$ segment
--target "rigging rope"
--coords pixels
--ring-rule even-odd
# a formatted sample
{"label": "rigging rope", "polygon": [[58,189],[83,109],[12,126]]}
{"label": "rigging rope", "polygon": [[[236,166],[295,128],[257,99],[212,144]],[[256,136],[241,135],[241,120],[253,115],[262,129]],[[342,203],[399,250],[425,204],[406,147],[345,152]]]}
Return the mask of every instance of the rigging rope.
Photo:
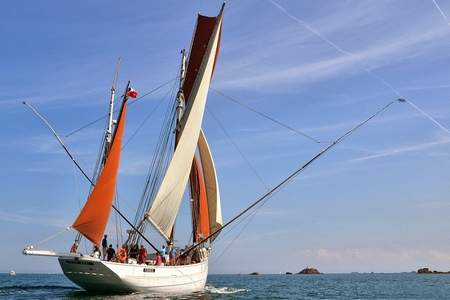
{"label": "rigging rope", "polygon": [[[161,84],[155,88],[146,93],[141,96],[137,97],[134,101],[128,104],[128,108],[129,107],[133,105],[139,100],[157,91],[170,83],[174,81],[178,78],[178,76],[174,78]],[[69,137],[78,132],[93,125],[102,120],[108,117],[108,115],[106,114],[72,131],[65,135],[66,138]],[[117,107],[114,111],[114,112],[118,112],[118,108]]]}
{"label": "rigging rope", "polygon": [[269,191],[259,198],[238,214],[226,223],[220,228],[211,233],[206,237],[201,240],[196,244],[183,251],[180,255],[184,255],[190,252],[204,243],[213,236],[224,229],[258,205],[262,202],[271,197],[277,193],[291,182],[310,165],[319,158],[361,127],[390,107],[390,106],[396,102],[390,101],[381,109],[362,122],[352,128],[336,139],[335,139],[333,143],[324,148],[318,153],[308,161],[286,177],[282,181],[276,185]]}
{"label": "rigging rope", "polygon": [[[171,137],[175,121],[175,106],[173,103],[169,103],[164,119],[163,125],[161,129],[156,147],[148,170],[147,177],[144,185],[144,189],[135,215],[134,224],[138,228],[144,233],[146,224],[144,216],[147,211],[161,181],[163,179],[164,171],[167,167],[171,156],[171,149],[172,141]],[[170,90],[171,94],[168,99],[173,99],[176,91],[176,81]],[[139,241],[139,237],[135,236],[129,236],[128,240],[134,243]]]}
{"label": "rigging rope", "polygon": [[49,237],[35,243],[29,246],[30,247],[37,247],[37,246],[47,242],[57,237],[67,231],[71,230],[71,229],[70,225],[62,230],[50,236]]}
{"label": "rigging rope", "polygon": [[310,140],[318,144],[322,143],[321,141],[305,133],[286,124],[280,121],[279,121],[272,117],[259,111],[252,107],[232,97],[227,95],[220,91],[216,89],[211,87],[210,89],[212,90],[226,99],[247,109],[248,110],[253,112],[289,130]]}
{"label": "rigging rope", "polygon": [[137,134],[142,128],[145,124],[164,101],[167,97],[170,94],[171,90],[168,90],[164,96],[160,99],[155,107],[151,110],[149,114],[147,114],[143,120],[138,126],[128,139],[124,144],[122,147],[122,151],[126,147]]}
{"label": "rigging rope", "polygon": [[[247,164],[257,178],[266,190],[268,192],[269,188],[260,175],[247,158],[238,146],[231,137],[223,125],[214,113],[207,107],[207,111],[213,118],[217,123],[222,130],[225,135],[236,149],[242,158]],[[241,230],[227,246],[218,256],[215,261],[219,260],[225,253],[237,240],[250,223],[251,223],[256,215],[258,210],[267,202],[267,199],[251,213],[233,226],[228,232],[230,232],[242,222],[249,217],[248,221]],[[223,234],[217,238],[223,238],[224,236]]]}
{"label": "rigging rope", "polygon": [[241,157],[247,164],[251,170],[266,190],[269,190],[269,187],[267,186],[262,178],[255,168],[250,162],[241,150],[228,133],[227,131],[221,122],[213,112],[207,107],[207,112],[211,115],[223,132],[230,142],[235,148],[240,155]]}
{"label": "rigging rope", "polygon": [[[222,251],[220,254],[218,254],[211,263],[214,263],[220,260],[220,259],[231,247],[239,238],[252,221],[257,214],[259,210],[260,209],[267,203],[268,199],[267,199],[262,202],[262,203],[246,216],[232,227],[225,233],[227,233],[231,232],[236,228],[243,222],[247,219],[247,222],[241,229],[233,239],[228,244]],[[226,236],[226,234],[221,234],[223,235],[218,236],[218,239],[222,238]]]}

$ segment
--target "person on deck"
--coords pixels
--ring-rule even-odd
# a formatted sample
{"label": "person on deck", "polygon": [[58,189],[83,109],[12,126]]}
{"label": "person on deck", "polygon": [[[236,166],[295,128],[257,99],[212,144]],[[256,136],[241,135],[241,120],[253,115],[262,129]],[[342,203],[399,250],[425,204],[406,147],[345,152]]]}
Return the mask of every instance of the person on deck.
{"label": "person on deck", "polygon": [[98,246],[96,245],[94,245],[93,254],[91,255],[95,258],[100,258],[100,251]]}
{"label": "person on deck", "polygon": [[75,241],[72,246],[70,250],[70,253],[76,253],[79,245],[78,241]]}
{"label": "person on deck", "polygon": [[111,261],[114,257],[115,255],[115,251],[111,244],[110,244],[107,250],[107,261]]}
{"label": "person on deck", "polygon": [[138,264],[145,264],[145,263],[147,259],[148,254],[146,249],[143,244],[142,246],[141,244],[140,250],[139,248]]}
{"label": "person on deck", "polygon": [[123,263],[127,262],[127,250],[126,250],[124,245],[122,246],[117,248],[117,258],[118,262]]}
{"label": "person on deck", "polygon": [[169,253],[170,265],[175,265],[176,263],[177,251],[176,249],[172,247],[171,251]]}
{"label": "person on deck", "polygon": [[129,253],[129,257],[131,258],[138,259],[139,251],[139,246],[137,244],[133,244],[130,249]]}
{"label": "person on deck", "polygon": [[164,263],[168,263],[164,261],[166,254],[166,249],[165,245],[162,245],[160,252],[161,257]]}
{"label": "person on deck", "polygon": [[162,259],[160,254],[158,251],[156,254],[155,264],[156,266],[160,266],[164,263],[162,263]]}
{"label": "person on deck", "polygon": [[108,245],[107,240],[107,235],[105,234],[103,239],[102,240],[102,256],[103,260],[106,260],[107,256]]}

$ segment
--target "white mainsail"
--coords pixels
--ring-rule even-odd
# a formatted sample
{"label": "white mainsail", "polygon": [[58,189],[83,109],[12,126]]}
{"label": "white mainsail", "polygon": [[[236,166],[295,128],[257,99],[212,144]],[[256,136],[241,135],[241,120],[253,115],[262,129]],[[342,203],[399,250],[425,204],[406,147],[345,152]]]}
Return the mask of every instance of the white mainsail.
{"label": "white mainsail", "polygon": [[[201,129],[198,142],[198,147],[201,160],[206,189],[207,198],[208,202],[209,224],[209,232],[212,233],[221,228],[223,223],[222,218],[219,189],[216,171],[212,155],[203,130]],[[213,240],[216,238],[218,234],[217,234],[210,238]]]}
{"label": "white mainsail", "polygon": [[182,129],[177,146],[164,178],[153,202],[146,216],[147,220],[150,221],[166,240],[170,240],[170,236],[181,202],[188,180],[200,133],[208,91],[214,67],[219,40],[222,21],[222,11],[218,17],[210,40],[208,44],[190,94],[187,100],[188,106],[182,121]]}

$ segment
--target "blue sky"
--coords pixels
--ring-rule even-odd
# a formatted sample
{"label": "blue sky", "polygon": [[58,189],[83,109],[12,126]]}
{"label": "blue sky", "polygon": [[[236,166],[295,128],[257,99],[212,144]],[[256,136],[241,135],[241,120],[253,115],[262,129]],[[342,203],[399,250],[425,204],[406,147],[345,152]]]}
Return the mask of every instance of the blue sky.
{"label": "blue sky", "polygon": [[[1,128],[0,161],[2,168],[0,207],[1,244],[0,271],[39,272],[60,272],[56,260],[20,255],[22,248],[52,235],[72,223],[85,199],[89,187],[42,124],[20,102],[26,100],[36,106],[63,135],[105,113],[116,60],[122,58],[119,90],[128,79],[141,94],[176,76],[180,49],[189,47],[197,13],[216,15],[221,1],[167,1],[163,3],[136,1],[130,4],[117,1],[75,2],[40,1],[36,2],[15,1],[5,4],[0,30],[2,36],[0,86]],[[446,15],[450,13],[450,1],[272,1],[228,1],[225,12],[221,51],[212,87],[323,141],[330,141],[398,96],[393,90],[423,109],[445,127],[450,127],[449,82],[450,28]],[[322,272],[384,272],[409,271],[425,266],[442,270],[450,270],[449,135],[407,104],[395,104],[392,108],[337,147],[269,201],[242,231],[245,221],[216,241],[210,267],[212,273],[282,272],[299,270],[308,265],[317,266]],[[323,147],[253,114],[210,90],[204,125],[218,168],[224,219],[228,220],[243,207],[319,151]],[[130,137],[148,113],[164,101],[124,150],[118,189],[123,211],[129,216],[134,215],[164,113],[169,104],[170,84],[129,109],[126,139]],[[65,139],[84,168],[91,170],[94,164],[104,123],[101,122]],[[69,231],[42,247],[63,250],[70,248],[74,233]],[[182,229],[189,224],[186,204],[182,209],[178,227]],[[218,118],[232,138],[232,143],[213,116]],[[180,232],[180,245],[188,237]],[[150,237],[159,243],[155,233]]]}

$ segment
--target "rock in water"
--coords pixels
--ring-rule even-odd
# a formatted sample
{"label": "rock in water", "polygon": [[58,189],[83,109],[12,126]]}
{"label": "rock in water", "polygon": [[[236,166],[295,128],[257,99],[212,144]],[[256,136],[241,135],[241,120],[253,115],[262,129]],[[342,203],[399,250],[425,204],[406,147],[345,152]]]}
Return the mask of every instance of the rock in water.
{"label": "rock in water", "polygon": [[293,275],[291,274],[293,273],[289,272],[284,273],[287,275]]}
{"label": "rock in water", "polygon": [[417,273],[420,274],[450,274],[450,270],[449,272],[438,271],[429,269],[430,268],[421,268],[417,270]]}
{"label": "rock in water", "polygon": [[428,268],[421,268],[417,270],[417,273],[421,273],[419,274],[426,273],[432,273],[432,271]]}
{"label": "rock in water", "polygon": [[304,269],[299,272],[298,274],[320,274],[320,273],[316,268],[312,268],[308,267]]}
{"label": "rock in water", "polygon": [[259,275],[259,273],[257,272],[253,272],[248,275]]}

